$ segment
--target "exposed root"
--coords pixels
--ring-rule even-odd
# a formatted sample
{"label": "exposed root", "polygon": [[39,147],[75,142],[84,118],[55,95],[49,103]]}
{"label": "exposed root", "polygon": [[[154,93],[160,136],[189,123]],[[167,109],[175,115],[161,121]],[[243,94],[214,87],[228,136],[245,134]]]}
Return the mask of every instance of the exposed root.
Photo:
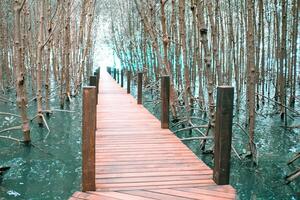
{"label": "exposed root", "polygon": [[54,111],[59,112],[64,112],[71,113],[75,113],[75,111],[66,110],[56,109],[52,109],[53,113]]}
{"label": "exposed root", "polygon": [[300,168],[296,170],[291,173],[287,176],[285,178],[287,182],[286,184],[288,184],[297,178],[300,177]]}
{"label": "exposed root", "polygon": [[16,138],[14,138],[10,136],[6,136],[0,135],[0,138],[13,141],[18,143],[21,144],[19,143],[24,143],[24,141]]}
{"label": "exposed root", "polygon": [[235,146],[231,145],[232,149],[236,155],[239,159],[239,160],[243,160],[242,159],[235,148],[233,147]]}
{"label": "exposed root", "polygon": [[296,160],[300,158],[300,152],[296,154],[297,155],[293,157],[287,164],[289,165],[296,161]]}
{"label": "exposed root", "polygon": [[16,127],[11,127],[0,131],[0,133],[1,133],[14,130],[20,130],[23,128],[20,126],[14,126]]}
{"label": "exposed root", "polygon": [[40,116],[41,117],[42,117],[44,123],[48,131],[47,136],[50,132],[50,130],[48,125],[43,114],[39,114]]}
{"label": "exposed root", "polygon": [[33,121],[35,118],[40,117],[42,118],[43,122],[46,127],[48,131],[47,135],[47,137],[50,132],[49,126],[48,125],[43,114],[38,114],[34,116],[30,121]]}
{"label": "exposed root", "polygon": [[29,104],[34,101],[36,101],[37,97],[33,97],[32,99],[28,101],[28,105]]}
{"label": "exposed root", "polygon": [[286,126],[288,127],[283,126],[286,128],[294,129],[295,128],[300,128],[300,125],[293,125],[291,126]]}
{"label": "exposed root", "polygon": [[193,126],[180,129],[179,129],[173,132],[175,133],[187,130],[195,129],[200,128],[208,128],[208,125],[204,125],[200,126]]}
{"label": "exposed root", "polygon": [[21,118],[21,116],[16,114],[4,112],[0,112],[0,115],[6,115],[13,116]]}
{"label": "exposed root", "polygon": [[213,137],[209,136],[206,136],[202,137],[197,137],[183,138],[179,139],[182,141],[198,140],[211,139],[213,139]]}
{"label": "exposed root", "polygon": [[286,106],[279,102],[271,99],[272,98],[269,98],[261,94],[257,93],[255,94],[262,97],[263,97],[274,103],[279,105],[294,113],[299,114],[299,112],[290,108],[287,106]]}
{"label": "exposed root", "polygon": [[0,97],[0,101],[2,101],[8,103],[15,103],[13,101],[5,97],[1,96]]}

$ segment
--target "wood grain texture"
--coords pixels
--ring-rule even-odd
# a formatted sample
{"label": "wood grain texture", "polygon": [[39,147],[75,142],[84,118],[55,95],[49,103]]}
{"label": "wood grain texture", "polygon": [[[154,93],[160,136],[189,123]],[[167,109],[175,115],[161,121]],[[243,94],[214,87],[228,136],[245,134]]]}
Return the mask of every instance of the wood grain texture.
{"label": "wood grain texture", "polygon": [[161,129],[161,122],[157,119],[147,110],[141,105],[137,105],[136,100],[117,84],[107,73],[103,73],[100,78],[99,99],[97,107],[96,155],[96,161],[95,165],[96,173],[96,192],[75,192],[70,199],[101,199],[137,200],[160,199],[164,200],[213,199],[235,199],[236,195],[234,189],[228,185],[218,187],[212,179],[212,170],[200,160],[168,129]]}

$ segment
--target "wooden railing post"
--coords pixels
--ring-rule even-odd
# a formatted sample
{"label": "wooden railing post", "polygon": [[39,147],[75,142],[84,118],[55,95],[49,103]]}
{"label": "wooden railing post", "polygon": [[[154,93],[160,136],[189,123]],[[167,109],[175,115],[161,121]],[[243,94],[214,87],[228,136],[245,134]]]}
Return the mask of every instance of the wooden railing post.
{"label": "wooden railing post", "polygon": [[121,69],[121,87],[125,86],[124,85],[124,71],[125,70]]}
{"label": "wooden railing post", "polygon": [[117,79],[116,77],[117,83],[119,83],[119,79],[120,81],[119,76],[119,69],[117,69]]}
{"label": "wooden railing post", "polygon": [[143,72],[139,72],[137,73],[138,77],[136,78],[138,78],[137,89],[137,104],[142,104],[142,95],[143,79]]}
{"label": "wooden railing post", "polygon": [[217,98],[216,111],[215,134],[214,157],[214,161],[213,178],[217,185],[225,185],[229,184],[230,166],[231,151],[232,131],[233,104],[234,94],[234,88],[230,86],[221,86],[217,88]]}
{"label": "wooden railing post", "polygon": [[[90,79],[89,86],[95,86],[96,88],[96,105],[98,101],[98,81],[97,76],[90,76]],[[94,74],[98,75],[96,73],[96,72]]]}
{"label": "wooden railing post", "polygon": [[99,92],[99,83],[100,73],[101,72],[97,71],[95,73],[94,71],[94,76],[96,76],[97,84],[96,83],[97,95]]}
{"label": "wooden railing post", "polygon": [[166,129],[170,128],[169,127],[169,108],[170,90],[170,77],[168,76],[162,76],[161,79],[161,128]]}
{"label": "wooden railing post", "polygon": [[127,94],[131,94],[130,93],[131,88],[130,90],[131,83],[131,71],[127,71]]}
{"label": "wooden railing post", "polygon": [[116,68],[114,68],[114,77],[113,75],[114,79],[115,81],[117,76],[116,72]]}
{"label": "wooden railing post", "polygon": [[95,183],[95,143],[96,121],[96,111],[95,107],[96,103],[96,87],[92,86],[88,86],[83,88],[83,105],[82,109],[83,114],[82,119],[82,191],[95,191],[96,188]]}
{"label": "wooden railing post", "polygon": [[89,82],[89,86],[95,86],[96,88],[97,84],[97,76],[90,76]]}

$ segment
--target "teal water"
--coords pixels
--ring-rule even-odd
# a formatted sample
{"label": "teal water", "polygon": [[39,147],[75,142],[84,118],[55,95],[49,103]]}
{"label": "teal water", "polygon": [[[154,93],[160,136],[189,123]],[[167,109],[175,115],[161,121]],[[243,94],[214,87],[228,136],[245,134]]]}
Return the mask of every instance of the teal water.
{"label": "teal water", "polygon": [[[11,168],[5,176],[0,184],[0,200],[15,200],[20,199],[41,200],[66,199],[74,192],[80,189],[81,173],[81,98],[75,98],[66,109],[75,111],[71,113],[65,112],[56,112],[47,119],[48,124],[51,131],[48,135],[46,128],[39,128],[34,121],[32,124],[31,133],[33,146],[27,147],[8,141],[0,140],[0,166],[10,166]],[[0,130],[13,125],[18,125],[18,118],[0,116]],[[0,104],[0,111],[5,112],[18,113],[15,109],[15,105],[5,104]],[[22,134],[19,130],[5,133],[2,135],[10,135],[18,138],[22,138]],[[34,106],[29,106],[30,116],[34,116]],[[53,108],[57,107],[58,103],[54,98],[51,102]]]}

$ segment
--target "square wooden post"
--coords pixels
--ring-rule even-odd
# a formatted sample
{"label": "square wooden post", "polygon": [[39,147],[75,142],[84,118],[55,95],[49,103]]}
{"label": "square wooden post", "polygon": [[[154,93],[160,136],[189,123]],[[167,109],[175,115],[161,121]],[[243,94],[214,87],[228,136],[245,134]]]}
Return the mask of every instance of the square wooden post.
{"label": "square wooden post", "polygon": [[161,79],[161,128],[166,129],[170,128],[169,127],[169,108],[170,90],[170,77],[168,76],[162,76]]}
{"label": "square wooden post", "polygon": [[124,71],[125,70],[121,69],[121,87],[125,86],[124,85]]}
{"label": "square wooden post", "polygon": [[234,88],[230,86],[221,86],[217,88],[217,98],[216,111],[215,134],[214,157],[214,161],[213,178],[217,185],[225,185],[229,184],[230,166],[231,151],[232,131],[233,106],[234,92]]}
{"label": "square wooden post", "polygon": [[117,78],[117,83],[121,82],[120,81],[119,74],[120,76],[119,72],[119,69],[117,69],[117,76],[116,80]]}
{"label": "square wooden post", "polygon": [[130,93],[131,88],[130,90],[131,83],[131,71],[127,71],[127,94],[131,94]]}
{"label": "square wooden post", "polygon": [[117,77],[117,71],[115,67],[114,69],[114,76],[113,77],[115,81]]}
{"label": "square wooden post", "polygon": [[99,83],[100,73],[101,72],[98,71],[94,72],[94,76],[96,76],[96,77],[97,85],[96,83],[97,95],[99,92]]}
{"label": "square wooden post", "polygon": [[138,77],[137,90],[137,104],[142,104],[142,95],[143,79],[143,72],[138,72],[137,76],[138,75],[137,79]]}
{"label": "square wooden post", "polygon": [[[98,101],[98,85],[97,76],[90,76],[90,79],[89,86],[95,86],[96,88],[96,105]],[[93,73],[96,74],[96,73],[97,72]]]}
{"label": "square wooden post", "polygon": [[82,191],[96,191],[95,178],[95,143],[96,121],[96,108],[95,110],[96,102],[96,87],[92,86],[88,86],[83,88],[83,105],[82,109],[83,114],[82,119]]}

